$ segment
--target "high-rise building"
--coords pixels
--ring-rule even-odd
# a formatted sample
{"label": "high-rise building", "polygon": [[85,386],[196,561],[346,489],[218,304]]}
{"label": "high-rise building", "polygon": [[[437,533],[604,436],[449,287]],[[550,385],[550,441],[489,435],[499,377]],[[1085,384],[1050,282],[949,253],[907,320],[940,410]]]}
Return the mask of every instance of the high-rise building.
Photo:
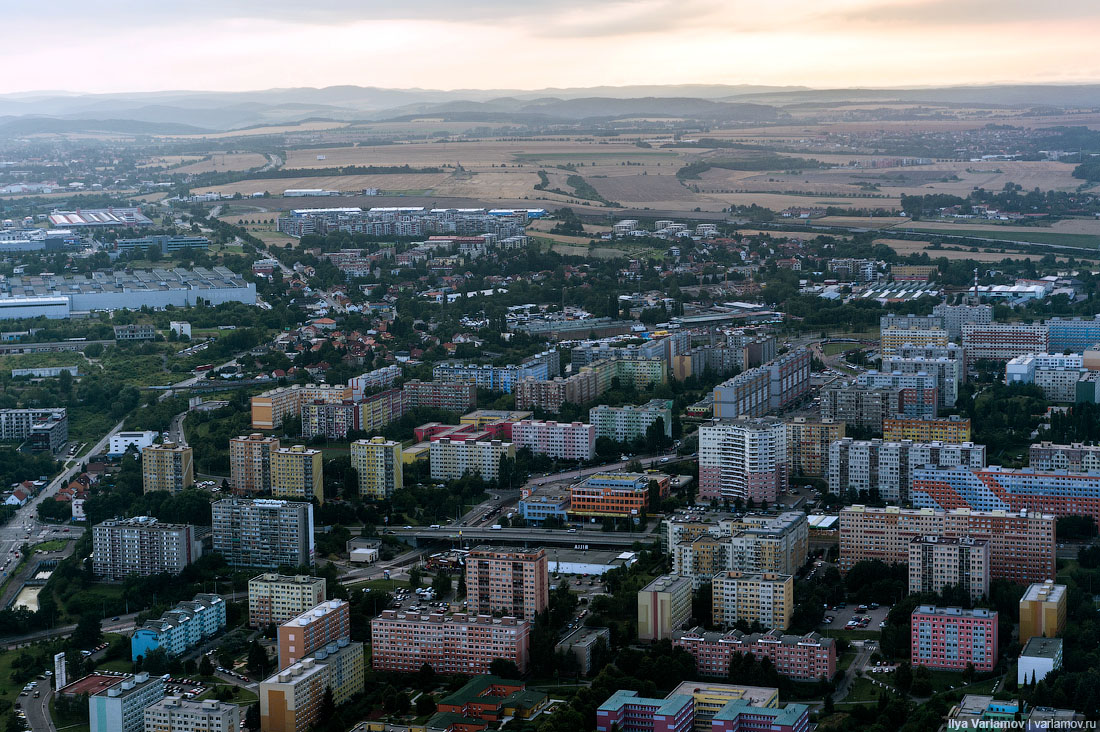
{"label": "high-rise building", "polygon": [[892,442],[880,440],[856,440],[845,438],[830,445],[828,483],[830,491],[842,496],[852,491],[875,493],[885,501],[908,502],[914,471],[932,465],[984,467],[986,463],[985,446],[971,443],[950,444],[938,443],[918,443],[907,440]]}
{"label": "high-rise building", "polygon": [[293,385],[267,391],[251,398],[251,416],[253,429],[270,430],[281,426],[286,417],[300,417],[303,404],[316,402],[331,403],[339,403],[352,398],[352,391],[350,387],[338,385]]}
{"label": "high-rise building", "polygon": [[183,698],[179,696],[168,696],[145,708],[143,717],[144,723],[144,732],[238,732],[241,724],[240,709],[238,705],[211,699],[201,701]]}
{"label": "high-rise building", "polygon": [[768,410],[770,387],[770,374],[760,366],[743,372],[715,387],[713,391],[713,403],[714,417],[718,419],[729,419],[746,416],[763,416]]}
{"label": "high-rise building", "polygon": [[324,503],[323,483],[322,454],[320,450],[310,449],[302,445],[297,445],[290,447],[280,447],[271,454],[271,491],[273,496],[304,501],[315,499],[320,503]]}
{"label": "high-rise building", "polygon": [[512,424],[512,440],[516,449],[528,448],[535,454],[542,454],[566,460],[584,461],[591,460],[595,454],[596,431],[594,426],[580,422],[564,423],[536,420],[523,420]]}
{"label": "high-rise building", "polygon": [[1063,660],[1063,638],[1032,637],[1024,642],[1024,646],[1017,660],[1017,683],[1022,686],[1028,683],[1034,684],[1042,680],[1049,674],[1062,668]]}
{"label": "high-rise building", "polygon": [[143,672],[135,675],[121,676],[113,683],[92,693],[88,697],[90,732],[142,732],[144,728],[144,710],[163,698],[165,691],[164,678]]}
{"label": "high-rise building", "polygon": [[222,555],[231,566],[267,568],[313,566],[315,552],[312,504],[285,500],[228,498],[212,503],[213,548]]}
{"label": "high-rise building", "polygon": [[468,473],[478,475],[484,480],[489,481],[496,480],[499,475],[500,461],[502,457],[515,458],[515,447],[514,443],[497,440],[480,441],[472,440],[452,440],[447,437],[431,442],[429,450],[431,479],[436,480],[452,480],[460,478]]}
{"label": "high-rise building", "polygon": [[971,419],[953,415],[949,416],[930,419],[915,419],[900,417],[889,418],[883,421],[883,440],[895,442],[909,439],[917,443],[962,443],[971,441]]}
{"label": "high-rise building", "polygon": [[938,412],[939,396],[936,377],[924,372],[912,373],[891,372],[886,373],[873,370],[859,374],[856,378],[856,385],[874,388],[899,389],[900,393],[897,414],[906,417],[925,419],[936,417]]}
{"label": "high-rise building", "polygon": [[962,671],[971,663],[977,672],[991,671],[996,665],[998,648],[998,612],[982,608],[970,610],[954,607],[919,606],[911,613],[911,662],[913,666],[922,665],[930,669],[938,669]]}
{"label": "high-rise building", "polygon": [[371,621],[372,665],[376,671],[416,672],[426,663],[437,673],[471,675],[488,673],[493,660],[499,658],[514,662],[521,673],[526,671],[529,661],[530,621],[509,617],[499,618],[461,614],[448,615],[433,613],[429,615],[385,609],[381,615]]}
{"label": "high-rise building", "polygon": [[406,397],[407,408],[430,407],[462,414],[477,407],[477,385],[471,381],[437,381],[423,382],[416,379],[405,383],[403,387]]}
{"label": "high-rise building", "polygon": [[193,452],[191,447],[169,442],[159,444],[155,444],[143,449],[141,455],[144,493],[159,490],[165,490],[176,493],[194,485]]}
{"label": "high-rise building", "polygon": [[754,573],[794,574],[805,564],[808,550],[808,522],[805,513],[792,511],[775,516],[750,514],[738,517],[731,516],[715,522],[698,523],[694,521],[666,520],[668,552],[672,555],[672,566],[675,573],[692,579],[695,589],[704,583],[709,583],[715,574],[728,571],[738,571]]}
{"label": "high-rise building", "polygon": [[907,375],[926,374],[934,378],[937,391],[939,409],[953,408],[957,400],[959,385],[965,381],[965,365],[963,359],[939,358],[906,358],[896,355],[883,357],[881,365],[882,370],[889,373],[898,373]]}
{"label": "high-rise building", "polygon": [[845,422],[848,426],[877,432],[882,432],[884,420],[898,415],[901,411],[902,389],[895,387],[874,387],[848,383],[825,386],[820,393],[820,413],[822,420]]}
{"label": "high-rise building", "polygon": [[697,627],[690,630],[672,634],[673,647],[683,648],[696,659],[699,675],[724,678],[728,676],[731,659],[736,655],[751,654],[758,660],[766,658],[770,660],[778,673],[793,679],[808,680],[830,679],[835,676],[837,658],[835,641],[812,632],[804,635],[785,635],[776,630],[747,635],[735,629],[724,633],[709,631]]}
{"label": "high-rise building", "polygon": [[798,402],[808,394],[810,389],[811,354],[807,348],[796,348],[773,359],[760,367],[767,371],[769,379],[768,409],[772,411],[782,411]]}
{"label": "high-rise building", "polygon": [[1007,361],[1015,357],[1032,353],[1045,353],[1049,351],[1048,331],[1046,324],[992,323],[981,325],[967,323],[962,326],[962,345],[968,367],[980,360]]}
{"label": "high-rise building", "polygon": [[1067,351],[1082,354],[1100,341],[1100,317],[1094,316],[1090,318],[1069,318],[1053,317],[1046,322],[1049,338],[1049,350],[1055,353],[1061,353]]}
{"label": "high-rise building", "polygon": [[469,612],[485,615],[500,613],[519,618],[532,619],[547,608],[549,601],[548,564],[545,549],[494,548],[487,546],[478,546],[466,556],[465,573]]}
{"label": "high-rise building", "polygon": [[896,507],[872,508],[860,505],[843,508],[840,514],[840,555],[838,565],[844,573],[861,560],[879,560],[889,564],[907,562],[910,541],[920,536],[985,539],[990,545],[990,574],[992,579],[1008,579],[1018,583],[1042,581],[1055,575],[1055,519],[1053,515],[1028,512],[1015,513],[1000,511],[905,509]]}
{"label": "high-rise building", "polygon": [[963,324],[970,323],[982,326],[993,323],[993,309],[991,305],[949,305],[944,303],[933,306],[933,316],[943,318],[943,327],[947,330],[949,338],[954,342],[958,342],[961,337]]}
{"label": "high-rise building", "polygon": [[1061,636],[1065,629],[1067,617],[1067,586],[1056,584],[1049,578],[1048,580],[1030,585],[1019,603],[1020,630],[1019,637],[1022,643],[1026,643],[1028,639],[1039,636],[1051,638]]}
{"label": "high-rise building", "polygon": [[921,468],[914,471],[911,489],[913,506],[933,508],[962,507],[984,511],[1039,511],[1060,517],[1085,514],[1100,522],[1100,475],[1091,473],[1045,472],[1028,468],[1012,469],[994,466],[979,469],[962,467]]}
{"label": "high-rise building", "polygon": [[641,406],[628,405],[620,407],[604,405],[593,407],[589,410],[589,420],[594,429],[596,438],[605,437],[615,441],[628,443],[638,438],[644,438],[651,425],[660,419],[663,425],[663,434],[670,439],[672,435],[672,402],[668,400],[655,399]]}
{"label": "high-rise building", "polygon": [[663,575],[655,579],[638,592],[637,601],[638,639],[646,641],[653,641],[670,638],[673,632],[679,630],[691,616],[692,606],[692,582],[690,578],[673,575]]}
{"label": "high-rise building", "polygon": [[279,625],[277,634],[279,669],[284,669],[329,644],[350,636],[350,607],[347,601],[339,600],[330,600],[321,603],[296,617],[290,619]]}
{"label": "high-rise building", "polygon": [[832,443],[845,437],[845,423],[828,420],[814,420],[803,417],[796,417],[786,422],[788,463],[790,471],[797,475],[821,477],[827,475],[829,456],[829,448]]}
{"label": "high-rise building", "polygon": [[1046,471],[1066,470],[1073,473],[1088,472],[1100,472],[1100,446],[1094,445],[1084,445],[1080,443],[1064,444],[1057,444],[1046,441],[1031,444],[1029,451],[1029,466],[1035,470]]}
{"label": "high-rise building", "polygon": [[766,573],[746,573],[738,571],[716,573],[712,581],[713,622],[720,626],[730,627],[739,622],[750,623],[758,622],[766,627],[786,630],[794,613],[793,575]]}
{"label": "high-rise building", "polygon": [[787,430],[782,421],[761,418],[711,422],[701,426],[699,432],[700,499],[737,500],[774,503],[788,484]]}
{"label": "high-rise building", "polygon": [[389,441],[382,437],[375,437],[369,440],[356,440],[350,444],[350,453],[351,467],[357,471],[358,491],[360,497],[378,500],[385,500],[403,487],[402,443],[395,441]]}
{"label": "high-rise building", "polygon": [[259,686],[260,720],[260,732],[305,732],[313,727],[322,708],[326,690],[331,689],[334,704],[341,705],[364,690],[364,657],[363,644],[342,637],[265,679]]}
{"label": "high-rise building", "polygon": [[326,582],[324,578],[305,575],[288,576],[269,573],[252,578],[248,584],[249,626],[255,628],[264,629],[273,624],[279,624],[296,617],[323,602],[325,598]]}
{"label": "high-rise building", "polygon": [[92,530],[92,565],[94,575],[108,581],[120,580],[130,575],[148,576],[164,572],[178,574],[201,555],[201,543],[195,539],[192,525],[159,523],[154,517],[135,517],[130,519],[115,518],[96,525]]}
{"label": "high-rise building", "polygon": [[981,539],[923,536],[910,541],[908,562],[909,576],[909,594],[929,592],[938,594],[947,586],[958,586],[975,602],[989,595],[990,575],[990,550],[988,540]]}
{"label": "high-rise building", "polygon": [[880,317],[880,332],[881,350],[884,357],[893,355],[904,346],[924,347],[928,346],[939,347],[946,346],[950,341],[949,333],[945,326],[943,318],[938,316],[922,316],[912,315],[900,316],[893,313]]}
{"label": "high-rise building", "polygon": [[265,493],[272,491],[272,463],[273,453],[280,448],[280,439],[273,437],[266,437],[258,432],[249,435],[231,438],[229,442],[230,474],[230,481],[234,495],[250,495],[254,493]]}

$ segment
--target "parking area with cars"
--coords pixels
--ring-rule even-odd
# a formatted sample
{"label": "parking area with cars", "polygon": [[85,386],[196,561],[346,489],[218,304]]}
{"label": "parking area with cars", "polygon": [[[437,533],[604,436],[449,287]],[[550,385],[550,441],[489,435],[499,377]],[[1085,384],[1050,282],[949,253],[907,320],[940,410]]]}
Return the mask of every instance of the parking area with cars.
{"label": "parking area with cars", "polygon": [[819,627],[820,631],[834,631],[841,630],[878,632],[883,628],[891,606],[880,606],[876,604],[864,605],[853,603],[842,603],[826,609],[823,621]]}

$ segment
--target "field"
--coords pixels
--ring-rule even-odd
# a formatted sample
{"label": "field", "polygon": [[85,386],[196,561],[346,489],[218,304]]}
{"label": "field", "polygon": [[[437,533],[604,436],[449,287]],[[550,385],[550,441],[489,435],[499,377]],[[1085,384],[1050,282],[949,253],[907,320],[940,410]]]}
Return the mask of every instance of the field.
{"label": "field", "polygon": [[1096,250],[1100,243],[1100,237],[1084,234],[1061,233],[1047,229],[1029,228],[1022,227],[1010,230],[990,230],[986,228],[970,228],[946,230],[938,228],[929,228],[919,224],[897,227],[893,230],[922,234],[940,234],[998,241],[1027,242],[1082,248]]}
{"label": "field", "polygon": [[884,229],[907,223],[910,219],[902,217],[876,217],[838,216],[827,216],[806,222],[815,225],[877,229]]}
{"label": "field", "polygon": [[171,155],[165,156],[154,157],[136,166],[139,168],[154,168],[167,167],[204,160],[204,155]]}
{"label": "field", "polygon": [[[1005,258],[1036,261],[1043,258],[1045,254],[1030,254],[1007,250],[1003,251],[985,251],[971,252],[965,247],[958,249],[929,249],[931,241],[893,239],[875,239],[876,244],[880,243],[888,246],[900,255],[905,256],[915,253],[927,252],[930,257],[934,259],[942,257],[951,260],[971,259],[983,262],[999,262]],[[1057,255],[1055,260],[1063,262],[1068,261],[1068,257],[1061,255]],[[1078,259],[1085,255],[1076,254]]]}
{"label": "field", "polygon": [[349,123],[345,122],[325,121],[316,121],[285,125],[274,125],[217,133],[206,133],[183,135],[164,135],[160,137],[180,139],[221,139],[250,136],[254,136],[300,132],[312,132],[346,127]]}
{"label": "field", "polygon": [[359,192],[366,188],[378,188],[384,191],[431,190],[449,177],[447,173],[431,174],[358,175],[286,178],[259,178],[194,189],[192,193],[218,192],[224,194],[240,193],[246,196],[256,192],[267,192],[273,195],[281,195],[285,189],[313,189],[317,188],[347,192]]}
{"label": "field", "polygon": [[213,172],[219,172],[242,171],[260,167],[268,162],[266,156],[256,153],[238,153],[234,154],[215,154],[201,160],[190,163],[174,169],[174,172],[193,174]]}

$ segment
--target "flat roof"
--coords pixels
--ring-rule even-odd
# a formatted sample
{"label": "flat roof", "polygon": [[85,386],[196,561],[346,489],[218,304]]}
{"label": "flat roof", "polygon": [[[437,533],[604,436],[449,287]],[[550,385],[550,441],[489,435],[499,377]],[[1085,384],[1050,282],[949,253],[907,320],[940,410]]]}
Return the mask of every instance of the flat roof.
{"label": "flat roof", "polygon": [[92,673],[70,683],[58,690],[58,694],[65,695],[93,694],[119,683],[129,675],[123,674],[114,674]]}
{"label": "flat roof", "polygon": [[1035,583],[1029,586],[1020,602],[1026,601],[1031,602],[1037,601],[1054,602],[1060,602],[1065,594],[1067,587],[1066,585],[1055,584],[1050,581],[1039,583]]}
{"label": "flat roof", "polygon": [[778,689],[770,687],[761,687],[693,681],[685,681],[671,691],[671,694],[693,695],[697,693],[703,693],[715,695],[729,695],[731,699],[744,699],[754,706],[764,706],[778,696]]}
{"label": "flat roof", "polygon": [[1021,657],[1033,657],[1051,659],[1059,658],[1062,654],[1063,642],[1061,638],[1033,637],[1028,640],[1021,653]]}

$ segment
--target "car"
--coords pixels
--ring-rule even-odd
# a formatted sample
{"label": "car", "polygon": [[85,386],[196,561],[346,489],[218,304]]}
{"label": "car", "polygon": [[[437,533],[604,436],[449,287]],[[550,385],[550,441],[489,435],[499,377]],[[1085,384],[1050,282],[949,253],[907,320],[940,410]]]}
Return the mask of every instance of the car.
{"label": "car", "polygon": [[670,458],[666,457],[665,458],[661,458],[660,462],[663,463],[668,463],[670,460]]}
{"label": "car", "polygon": [[120,618],[120,616],[114,616],[113,618],[112,616],[112,621],[118,621]]}

